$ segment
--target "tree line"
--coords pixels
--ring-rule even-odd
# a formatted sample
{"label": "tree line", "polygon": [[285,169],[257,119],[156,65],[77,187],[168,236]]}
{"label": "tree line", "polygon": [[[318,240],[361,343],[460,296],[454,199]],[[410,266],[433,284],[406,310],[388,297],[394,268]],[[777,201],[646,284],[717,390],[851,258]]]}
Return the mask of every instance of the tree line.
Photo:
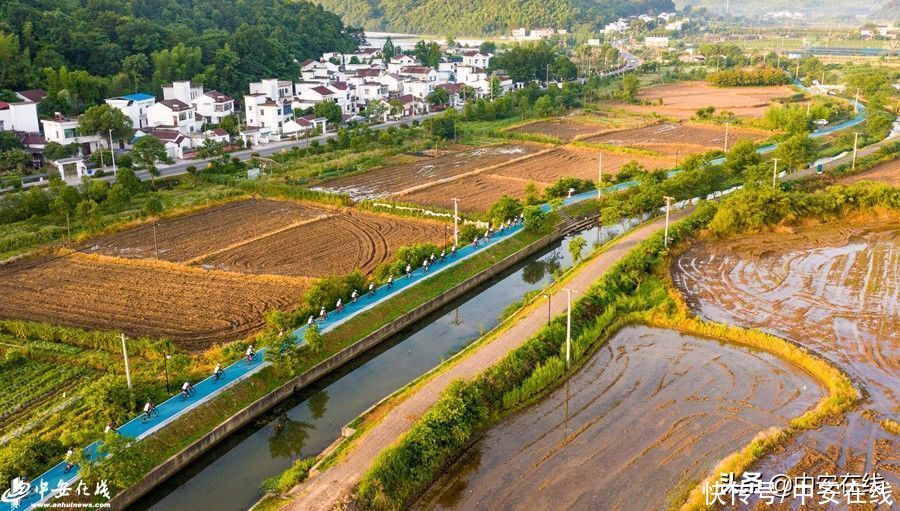
{"label": "tree line", "polygon": [[296,78],[299,70],[296,62],[317,57],[326,51],[351,51],[364,40],[361,31],[344,25],[337,16],[310,2],[250,0],[199,0],[187,3],[170,0],[147,2],[129,0],[113,3],[11,0],[0,6],[0,89],[45,88],[50,94],[43,109],[74,114],[106,97],[142,90],[156,94],[162,84],[176,80],[193,80],[232,96],[242,95],[248,83],[265,77]]}

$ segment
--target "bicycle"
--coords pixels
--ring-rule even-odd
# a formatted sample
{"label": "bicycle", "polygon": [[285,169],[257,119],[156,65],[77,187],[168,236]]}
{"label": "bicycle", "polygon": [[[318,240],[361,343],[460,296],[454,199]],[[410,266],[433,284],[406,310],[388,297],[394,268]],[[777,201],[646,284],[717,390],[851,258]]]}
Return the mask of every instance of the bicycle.
{"label": "bicycle", "polygon": [[214,374],[214,383],[218,383],[221,379],[224,379],[224,371],[219,371],[215,373]]}
{"label": "bicycle", "polygon": [[141,418],[141,424],[145,424],[154,418],[160,416],[158,411],[155,407],[150,410],[144,413]]}
{"label": "bicycle", "polygon": [[182,390],[180,393],[180,401],[184,401],[188,399],[193,396],[194,392],[194,388],[191,388],[187,390]]}
{"label": "bicycle", "polygon": [[257,358],[257,353],[255,352],[251,354],[246,356],[245,357],[245,365],[249,365],[253,363]]}

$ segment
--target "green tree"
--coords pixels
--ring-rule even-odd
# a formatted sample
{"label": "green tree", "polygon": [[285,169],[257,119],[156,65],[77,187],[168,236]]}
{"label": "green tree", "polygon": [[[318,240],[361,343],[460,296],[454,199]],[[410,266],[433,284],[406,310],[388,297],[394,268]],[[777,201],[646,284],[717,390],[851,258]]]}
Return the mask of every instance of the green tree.
{"label": "green tree", "polygon": [[547,96],[540,96],[535,103],[533,109],[535,115],[539,117],[549,117],[553,112],[553,107],[550,98]]}
{"label": "green tree", "polygon": [[120,183],[116,183],[110,188],[106,202],[115,211],[120,211],[128,207],[131,202],[131,196],[127,189]]}
{"label": "green tree", "polygon": [[749,140],[740,140],[733,146],[726,156],[725,167],[728,171],[734,174],[738,174],[748,167],[758,164],[761,160],[761,156],[756,152],[755,143]]}
{"label": "green tree", "polygon": [[814,154],[814,144],[806,132],[801,132],[791,136],[785,140],[781,142],[774,152],[774,157],[779,158],[780,164],[784,168],[791,170],[796,170],[805,167]]}
{"label": "green tree", "polygon": [[315,353],[320,353],[324,347],[324,337],[319,330],[317,324],[312,324],[307,327],[304,333],[304,340],[307,346]]}
{"label": "green tree", "polygon": [[442,87],[436,87],[432,92],[428,94],[426,98],[429,103],[433,105],[448,105],[450,98],[450,94],[448,90]]}
{"label": "green tree", "polygon": [[0,153],[0,168],[11,169],[21,169],[28,165],[31,161],[31,157],[28,153],[21,149],[10,149],[10,150]]}
{"label": "green tree", "polygon": [[385,63],[389,62],[395,55],[396,49],[394,44],[390,36],[388,36],[382,48],[382,58]]}
{"label": "green tree", "polygon": [[623,101],[631,102],[636,101],[640,83],[637,77],[632,73],[628,73],[618,83],[616,89],[616,96]]}
{"label": "green tree", "polygon": [[523,209],[521,202],[517,199],[504,194],[501,198],[492,205],[489,211],[490,218],[495,225],[499,225],[508,220],[512,220],[522,213]]}
{"label": "green tree", "polygon": [[544,232],[547,228],[549,224],[548,214],[542,210],[540,206],[535,205],[533,206],[526,206],[523,212],[525,229],[535,232]]}
{"label": "green tree", "polygon": [[77,143],[72,143],[64,145],[54,142],[50,142],[45,146],[44,153],[44,157],[50,161],[73,157],[78,153],[78,147]]}
{"label": "green tree", "polygon": [[150,136],[142,136],[134,143],[131,155],[134,163],[148,171],[154,180],[160,175],[157,165],[160,162],[164,161],[168,158],[165,147],[157,138]]}
{"label": "green tree", "polygon": [[496,43],[489,41],[483,41],[479,47],[479,52],[487,54],[492,54],[496,53]]}
{"label": "green tree", "polygon": [[323,101],[315,105],[313,109],[314,113],[317,117],[325,117],[329,123],[334,124],[340,123],[342,119],[342,111],[340,107],[337,103],[329,101]]}
{"label": "green tree", "polygon": [[76,206],[76,216],[88,230],[95,230],[99,225],[100,218],[101,214],[99,206],[94,200],[88,199],[84,199]]}
{"label": "green tree", "polygon": [[587,244],[584,238],[577,236],[570,240],[568,245],[568,249],[572,257],[573,263],[576,263],[581,260],[583,250]]}
{"label": "green tree", "polygon": [[24,195],[21,206],[28,217],[37,216],[43,216],[50,212],[50,200],[46,193],[41,189],[37,187],[31,187]]}
{"label": "green tree", "polygon": [[8,131],[0,131],[0,152],[5,152],[14,149],[23,149],[23,146],[18,136],[14,132]]}
{"label": "green tree", "polygon": [[183,42],[170,49],[163,49],[152,53],[151,58],[153,65],[153,73],[152,77],[153,83],[159,86],[168,82],[192,79],[203,70],[202,65],[202,50],[198,47],[188,47]]}
{"label": "green tree", "polygon": [[116,175],[115,184],[121,185],[125,191],[127,191],[129,195],[135,195],[143,191],[144,186],[133,170],[129,168],[119,168]]}
{"label": "green tree", "polygon": [[148,73],[150,69],[150,63],[146,54],[142,53],[126,56],[122,62],[121,67],[122,71],[129,79],[134,90],[140,90],[147,79]]}
{"label": "green tree", "polygon": [[[133,133],[132,124],[132,120],[120,110],[104,103],[90,107],[85,112],[79,119],[78,124],[79,131],[84,134],[93,134],[98,135],[109,147],[108,137],[112,136],[113,140],[121,140],[126,138],[130,138]],[[103,164],[103,157],[101,151],[101,167]]]}

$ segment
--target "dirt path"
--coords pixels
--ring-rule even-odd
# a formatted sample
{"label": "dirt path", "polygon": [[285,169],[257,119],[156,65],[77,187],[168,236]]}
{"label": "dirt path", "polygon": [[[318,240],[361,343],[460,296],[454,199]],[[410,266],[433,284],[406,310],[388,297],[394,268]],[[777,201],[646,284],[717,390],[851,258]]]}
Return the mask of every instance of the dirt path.
{"label": "dirt path", "polygon": [[[394,442],[412,426],[414,422],[436,402],[446,387],[454,380],[471,378],[502,359],[506,354],[520,345],[547,323],[547,312],[542,306],[521,319],[493,341],[478,348],[474,352],[421,386],[418,390],[392,410],[380,423],[373,427],[337,465],[291,490],[292,501],[282,509],[302,511],[330,510],[354,488],[360,477],[371,465],[379,453]],[[581,293],[636,245],[664,226],[664,219],[658,219],[628,234],[582,269],[567,286],[577,294]],[[551,297],[551,309],[554,316],[565,311],[564,293],[558,292]],[[686,210],[673,215],[676,220],[686,215]]]}

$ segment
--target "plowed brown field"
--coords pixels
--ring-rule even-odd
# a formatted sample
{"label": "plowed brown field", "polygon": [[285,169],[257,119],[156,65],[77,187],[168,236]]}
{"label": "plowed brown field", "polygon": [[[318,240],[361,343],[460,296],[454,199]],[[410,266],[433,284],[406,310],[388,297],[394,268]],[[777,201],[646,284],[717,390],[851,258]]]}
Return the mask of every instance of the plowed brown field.
{"label": "plowed brown field", "polygon": [[[186,262],[258,236],[327,214],[334,214],[333,210],[318,206],[283,201],[251,199],[233,202],[158,222],[156,231],[160,259],[176,262]],[[81,250],[128,258],[155,258],[152,224],[146,224],[140,226],[90,240],[82,246]]]}
{"label": "plowed brown field", "polygon": [[892,186],[900,186],[900,158],[876,166],[859,174],[842,179],[839,183],[846,184],[850,184],[865,180],[884,182]]}
{"label": "plowed brown field", "polygon": [[[584,142],[628,146],[660,152],[664,154],[675,154],[676,149],[680,149],[681,154],[700,152],[704,152],[710,149],[724,149],[725,135],[725,127],[686,124],[664,123],[645,127],[606,133],[598,136],[587,138]],[[730,148],[739,140],[748,140],[757,141],[765,139],[770,134],[761,130],[753,130],[728,127],[728,144]]]}
{"label": "plowed brown field", "polygon": [[583,179],[596,180],[598,176],[598,156],[602,152],[604,176],[615,175],[626,164],[632,161],[637,161],[649,170],[675,167],[675,157],[661,157],[619,152],[602,151],[595,149],[572,146],[565,146],[546,153],[500,167],[492,171],[492,174],[509,177],[532,180],[549,184],[563,177],[575,177]]}
{"label": "plowed brown field", "polygon": [[422,242],[441,242],[446,240],[447,224],[432,221],[405,219],[355,211],[349,211],[283,230],[260,239],[212,255],[197,262],[203,267],[259,274],[273,274],[314,277],[348,273],[356,268],[368,274],[382,263],[390,259],[400,247]]}
{"label": "plowed brown field", "polygon": [[317,189],[348,194],[355,200],[359,200],[384,197],[398,193],[404,190],[438,180],[484,169],[499,164],[537,152],[546,147],[537,144],[519,143],[484,147],[451,153],[406,164],[375,169],[367,172],[338,178],[326,181],[315,187]]}
{"label": "plowed brown field", "polygon": [[0,317],[5,318],[48,322],[90,329],[120,330],[131,336],[169,337],[185,350],[197,351],[207,348],[216,342],[232,341],[246,336],[263,325],[263,314],[270,309],[288,309],[298,303],[309,283],[307,279],[253,276],[199,269],[166,262],[126,260],[105,256],[74,253],[66,256],[16,262],[0,268]]}
{"label": "plowed brown field", "polygon": [[[460,212],[485,212],[499,199],[505,194],[520,199],[525,198],[525,190],[531,180],[506,177],[486,173],[462,178],[420,189],[410,193],[391,197],[398,201],[406,202],[448,210],[452,210],[454,206],[452,198],[460,198],[459,207]],[[546,185],[545,183],[536,183],[540,193]]]}
{"label": "plowed brown field", "polygon": [[862,406],[850,412],[846,420],[802,433],[783,451],[766,457],[759,468],[765,480],[778,473],[814,475],[879,472],[897,489],[900,481],[900,438],[880,428],[879,419],[894,417],[900,404],[900,229],[900,215],[846,219],[837,224],[802,228],[794,232],[767,233],[718,243],[694,245],[675,261],[672,277],[693,308],[710,319],[771,332],[810,348],[844,370],[866,392]]}
{"label": "plowed brown field", "polygon": [[720,459],[749,442],[758,432],[773,426],[785,426],[789,419],[812,407],[823,393],[809,376],[770,354],[672,332],[640,326],[623,328],[569,381],[542,400],[494,428],[466,452],[417,503],[416,509],[454,509],[553,510],[562,509],[651,510],[668,509],[667,499],[685,485],[705,476]]}
{"label": "plowed brown field", "polygon": [[567,118],[554,119],[535,122],[516,127],[510,130],[514,132],[541,135],[553,137],[563,141],[570,141],[577,138],[598,133],[609,128],[601,124],[586,122],[581,122],[575,119]]}
{"label": "plowed brown field", "polygon": [[680,119],[689,119],[695,115],[697,109],[713,105],[718,110],[728,110],[740,117],[760,117],[776,98],[791,96],[797,92],[787,86],[763,87],[738,87],[728,88],[714,87],[704,82],[696,82],[658,85],[644,89],[639,93],[639,98],[650,102],[663,101],[662,105],[645,105],[615,104],[615,106],[631,111],[645,113],[654,113]]}

